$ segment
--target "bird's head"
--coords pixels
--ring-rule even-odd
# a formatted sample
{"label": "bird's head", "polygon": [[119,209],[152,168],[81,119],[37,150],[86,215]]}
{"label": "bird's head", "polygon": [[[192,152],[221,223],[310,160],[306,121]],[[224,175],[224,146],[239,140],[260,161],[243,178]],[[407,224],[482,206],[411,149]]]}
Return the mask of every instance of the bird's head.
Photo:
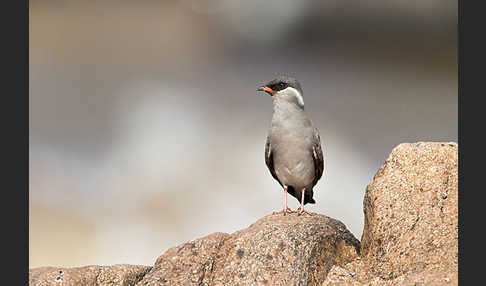
{"label": "bird's head", "polygon": [[277,99],[283,99],[297,104],[302,107],[304,106],[303,94],[301,86],[299,82],[295,79],[291,77],[285,76],[278,76],[278,77],[270,81],[257,89],[257,91],[263,91],[273,97]]}

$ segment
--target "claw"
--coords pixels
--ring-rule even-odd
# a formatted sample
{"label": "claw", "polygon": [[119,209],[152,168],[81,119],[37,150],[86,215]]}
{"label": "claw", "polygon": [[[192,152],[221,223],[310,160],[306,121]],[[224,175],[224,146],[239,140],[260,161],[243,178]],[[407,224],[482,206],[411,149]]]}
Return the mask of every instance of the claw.
{"label": "claw", "polygon": [[303,188],[302,191],[301,204],[299,208],[297,210],[299,216],[304,213],[308,214],[309,215],[311,214],[305,210],[304,207],[304,200],[305,190],[307,189]]}
{"label": "claw", "polygon": [[286,207],[288,208],[281,211],[276,211],[271,214],[273,215],[278,214],[282,214],[284,215],[293,213],[295,212],[290,209],[290,208]]}
{"label": "claw", "polygon": [[308,211],[304,210],[300,210],[298,213],[299,216],[305,213],[305,214],[310,215],[311,215]]}
{"label": "claw", "polygon": [[288,207],[282,211],[284,216],[285,215],[288,213],[293,213],[293,211],[289,208]]}

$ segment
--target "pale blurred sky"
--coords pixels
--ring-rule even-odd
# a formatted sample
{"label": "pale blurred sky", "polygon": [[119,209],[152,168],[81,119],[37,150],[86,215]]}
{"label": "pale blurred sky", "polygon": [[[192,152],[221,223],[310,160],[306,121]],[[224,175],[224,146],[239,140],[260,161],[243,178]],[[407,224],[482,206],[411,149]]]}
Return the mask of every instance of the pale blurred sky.
{"label": "pale blurred sky", "polygon": [[[324,176],[315,188],[315,203],[307,209],[341,220],[359,240],[364,223],[362,205],[365,188],[393,148],[401,142],[428,141],[457,141],[457,3],[453,1],[348,1],[161,1],[37,1],[30,1],[30,63],[29,67],[30,189],[30,267],[53,266],[107,265],[121,263],[152,265],[157,257],[169,248],[217,231],[230,233],[246,227],[265,215],[282,208],[283,195],[279,185],[271,176],[264,163],[264,146],[272,112],[272,99],[256,92],[256,87],[282,73],[294,76],[302,82],[306,110],[321,133],[325,162]],[[289,198],[290,208],[298,208],[297,200]]]}

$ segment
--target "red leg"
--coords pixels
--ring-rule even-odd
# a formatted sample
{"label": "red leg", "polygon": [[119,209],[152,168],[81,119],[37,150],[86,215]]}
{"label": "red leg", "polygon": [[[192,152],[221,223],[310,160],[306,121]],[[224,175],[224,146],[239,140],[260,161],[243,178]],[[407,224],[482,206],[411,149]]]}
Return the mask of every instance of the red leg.
{"label": "red leg", "polygon": [[284,202],[283,215],[286,215],[287,212],[291,212],[290,213],[293,211],[289,208],[288,207],[287,202],[288,186],[284,186]]}
{"label": "red leg", "polygon": [[304,204],[305,190],[305,186],[302,190],[301,204],[297,211],[298,211],[298,215],[301,215],[303,213],[309,214],[309,215],[311,214],[304,209]]}
{"label": "red leg", "polygon": [[292,211],[287,205],[287,199],[288,187],[286,186],[284,186],[284,207],[282,211],[280,212],[273,212],[273,214],[278,214],[283,213],[281,214],[286,215],[288,213],[292,213]]}

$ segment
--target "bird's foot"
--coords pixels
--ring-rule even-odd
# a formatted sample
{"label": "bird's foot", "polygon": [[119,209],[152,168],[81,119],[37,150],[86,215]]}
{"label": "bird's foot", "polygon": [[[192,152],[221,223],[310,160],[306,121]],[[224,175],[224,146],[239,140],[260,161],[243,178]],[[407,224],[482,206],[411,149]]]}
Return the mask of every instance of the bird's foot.
{"label": "bird's foot", "polygon": [[305,214],[310,215],[311,215],[309,212],[304,209],[300,207],[295,211],[297,212],[299,216],[305,213]]}
{"label": "bird's foot", "polygon": [[287,207],[286,209],[282,210],[283,215],[286,215],[288,213],[293,213],[293,211],[289,208]]}
{"label": "bird's foot", "polygon": [[295,212],[290,209],[290,208],[286,207],[288,208],[281,211],[277,211],[272,213],[273,215],[280,214],[284,215],[293,213]]}

